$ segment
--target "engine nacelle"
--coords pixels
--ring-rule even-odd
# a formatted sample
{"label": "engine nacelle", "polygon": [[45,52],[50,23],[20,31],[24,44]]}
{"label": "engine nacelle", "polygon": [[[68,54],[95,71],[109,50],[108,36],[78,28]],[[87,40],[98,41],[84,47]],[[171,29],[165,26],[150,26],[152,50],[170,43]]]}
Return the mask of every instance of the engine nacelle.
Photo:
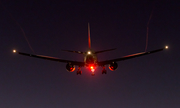
{"label": "engine nacelle", "polygon": [[72,72],[75,70],[75,65],[72,65],[68,63],[66,66],[67,71]]}
{"label": "engine nacelle", "polygon": [[115,62],[111,62],[113,63],[109,64],[109,69],[112,71],[116,70],[118,66],[119,65]]}

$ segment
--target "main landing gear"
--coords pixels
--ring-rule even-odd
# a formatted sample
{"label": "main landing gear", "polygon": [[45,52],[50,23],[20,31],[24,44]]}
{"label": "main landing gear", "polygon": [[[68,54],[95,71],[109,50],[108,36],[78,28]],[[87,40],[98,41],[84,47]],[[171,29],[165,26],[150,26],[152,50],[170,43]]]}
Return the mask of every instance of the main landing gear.
{"label": "main landing gear", "polygon": [[102,74],[107,74],[107,71],[105,70],[105,66],[103,66]]}
{"label": "main landing gear", "polygon": [[82,70],[81,72],[80,67],[78,67],[77,74],[77,75],[80,74],[81,76],[82,72]]}

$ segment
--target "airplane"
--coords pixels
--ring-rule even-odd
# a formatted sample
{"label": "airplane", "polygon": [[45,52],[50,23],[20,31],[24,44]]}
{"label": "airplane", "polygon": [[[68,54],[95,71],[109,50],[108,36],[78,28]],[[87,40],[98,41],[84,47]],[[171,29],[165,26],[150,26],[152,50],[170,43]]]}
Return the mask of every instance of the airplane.
{"label": "airplane", "polygon": [[86,67],[91,71],[91,75],[94,76],[95,74],[95,69],[99,66],[103,67],[102,74],[107,74],[107,72],[105,68],[105,65],[109,65],[109,69],[112,71],[115,71],[118,67],[118,66],[117,62],[121,61],[126,60],[137,57],[154,53],[162,51],[165,49],[168,49],[168,46],[165,46],[165,48],[162,48],[146,52],[142,52],[129,55],[114,59],[102,61],[98,61],[97,56],[97,54],[109,51],[115,50],[115,47],[114,49],[110,49],[97,51],[92,50],[91,45],[90,30],[90,26],[88,22],[88,47],[89,47],[87,51],[86,52],[78,51],[66,50],[62,50],[65,51],[75,53],[81,54],[84,55],[84,61],[77,61],[61,59],[54,57],[47,56],[41,55],[30,54],[16,51],[17,50],[13,50],[14,53],[17,53],[21,55],[32,57],[44,59],[53,61],[67,63],[66,68],[66,70],[70,72],[74,72],[76,66],[78,67],[77,71],[77,75],[81,75],[82,74],[81,67]]}

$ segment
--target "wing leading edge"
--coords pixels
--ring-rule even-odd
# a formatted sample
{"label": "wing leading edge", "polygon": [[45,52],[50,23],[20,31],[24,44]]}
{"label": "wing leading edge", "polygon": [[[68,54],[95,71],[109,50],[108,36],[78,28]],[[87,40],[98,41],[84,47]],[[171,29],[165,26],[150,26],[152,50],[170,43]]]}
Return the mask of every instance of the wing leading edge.
{"label": "wing leading edge", "polygon": [[21,55],[32,57],[44,59],[54,61],[60,62],[69,63],[73,65],[82,66],[84,66],[84,62],[80,62],[76,61],[66,60],[53,57],[41,55],[37,55],[20,52],[14,51],[12,52],[17,53]]}
{"label": "wing leading edge", "polygon": [[119,58],[115,59],[109,60],[98,62],[99,67],[100,66],[103,66],[109,64],[113,62],[121,61],[133,58],[141,56],[150,54],[155,53],[160,51],[164,51],[162,50],[169,48],[166,46],[167,47],[163,48],[151,51],[146,52],[142,52],[129,55]]}

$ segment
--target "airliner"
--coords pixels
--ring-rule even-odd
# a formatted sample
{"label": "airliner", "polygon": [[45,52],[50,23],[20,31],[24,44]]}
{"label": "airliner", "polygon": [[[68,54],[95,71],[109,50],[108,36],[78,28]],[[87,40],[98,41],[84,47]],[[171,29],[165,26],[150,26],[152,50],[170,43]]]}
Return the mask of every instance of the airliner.
{"label": "airliner", "polygon": [[54,57],[47,56],[41,55],[30,54],[16,51],[17,50],[13,50],[14,53],[17,53],[21,55],[32,57],[44,59],[59,62],[66,63],[66,70],[70,72],[74,72],[75,68],[76,65],[77,69],[77,75],[81,75],[82,73],[81,68],[84,67],[88,68],[90,71],[92,76],[96,75],[95,74],[95,70],[98,66],[102,67],[102,74],[107,74],[107,72],[105,66],[105,65],[109,65],[109,69],[112,71],[115,71],[118,67],[118,66],[117,62],[130,59],[133,58],[158,52],[165,50],[163,49],[168,49],[168,46],[166,46],[163,48],[158,49],[146,52],[142,52],[129,55],[114,59],[101,61],[98,61],[97,56],[97,54],[109,51],[115,50],[115,47],[114,49],[110,49],[97,51],[92,50],[91,46],[90,29],[89,22],[88,24],[88,50],[84,52],[80,51],[64,50],[62,51],[73,52],[71,53],[76,53],[84,55],[84,61],[77,61],[61,59]]}

